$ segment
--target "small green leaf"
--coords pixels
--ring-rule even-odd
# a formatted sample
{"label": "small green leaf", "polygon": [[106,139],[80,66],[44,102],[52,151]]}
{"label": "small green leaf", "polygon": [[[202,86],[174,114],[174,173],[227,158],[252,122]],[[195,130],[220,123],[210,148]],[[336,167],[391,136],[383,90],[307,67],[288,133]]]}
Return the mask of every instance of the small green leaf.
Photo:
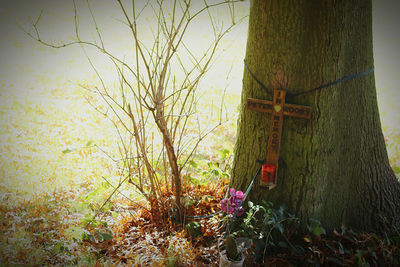
{"label": "small green leaf", "polygon": [[254,206],[253,202],[249,201],[248,200],[248,204],[249,208],[252,208]]}
{"label": "small green leaf", "polygon": [[64,243],[62,242],[58,242],[55,247],[55,250],[59,253],[63,252],[65,249]]}
{"label": "small green leaf", "polygon": [[193,160],[191,160],[188,162],[192,167],[197,168],[198,168],[198,164]]}
{"label": "small green leaf", "polygon": [[217,152],[223,160],[224,159],[227,157],[228,154],[229,156],[230,152],[228,149],[223,149],[221,150],[217,150]]}
{"label": "small green leaf", "polygon": [[197,201],[192,200],[188,200],[186,204],[184,205],[187,207],[189,207],[197,203],[195,202]]}
{"label": "small green leaf", "polygon": [[102,233],[102,236],[104,241],[111,240],[113,239],[113,236],[111,234],[107,233]]}
{"label": "small green leaf", "polygon": [[187,233],[192,237],[199,237],[203,235],[201,228],[202,228],[200,223],[198,222],[193,222],[186,224],[185,228],[186,228]]}
{"label": "small green leaf", "polygon": [[318,226],[313,229],[313,233],[317,236],[319,236],[323,234],[324,232],[322,228]]}
{"label": "small green leaf", "polygon": [[321,236],[322,234],[326,234],[326,233],[325,229],[321,226],[320,222],[316,220],[312,220],[311,226],[311,230],[313,234],[317,236]]}
{"label": "small green leaf", "polygon": [[216,176],[220,176],[220,173],[218,169],[214,169],[210,171],[212,172],[211,173]]}
{"label": "small green leaf", "polygon": [[96,241],[94,236],[92,234],[88,234],[87,237],[90,241],[95,242]]}
{"label": "small green leaf", "polygon": [[103,234],[102,232],[96,232],[96,234],[95,234],[97,239],[101,242],[105,241],[104,240],[102,233]]}
{"label": "small green leaf", "polygon": [[91,146],[94,142],[91,140],[86,143],[86,147],[87,147]]}
{"label": "small green leaf", "polygon": [[284,227],[280,224],[278,224],[275,226],[279,229],[280,233],[282,233],[283,235],[284,231]]}
{"label": "small green leaf", "polygon": [[68,149],[63,150],[62,153],[65,154],[72,152],[72,150],[71,150],[67,148]]}

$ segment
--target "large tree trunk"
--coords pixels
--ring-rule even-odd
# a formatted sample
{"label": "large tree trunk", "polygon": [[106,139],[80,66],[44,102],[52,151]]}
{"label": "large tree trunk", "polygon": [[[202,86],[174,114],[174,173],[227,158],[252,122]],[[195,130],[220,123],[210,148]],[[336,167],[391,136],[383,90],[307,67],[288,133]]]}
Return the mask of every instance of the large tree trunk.
{"label": "large tree trunk", "polygon": [[[277,206],[284,203],[306,223],[309,218],[319,219],[328,230],[343,224],[356,229],[392,234],[394,227],[400,227],[400,186],[389,164],[378,111],[374,75],[370,74],[310,93],[285,99],[287,103],[306,105],[312,108],[312,120],[284,117],[281,150],[280,154],[285,164],[279,164],[277,187],[269,191],[259,186],[258,179],[248,197],[257,203],[262,199],[273,202]],[[253,0],[251,4],[246,59],[248,67],[265,86],[271,89],[278,89],[281,85],[290,93],[299,92],[340,78],[344,76],[364,71],[373,67],[372,26],[371,0],[336,1],[332,0],[299,1],[279,0]],[[231,186],[245,190],[258,166],[256,159],[266,159],[270,114],[245,109],[247,97],[272,100],[272,95],[265,92],[251,76],[248,71],[244,70],[242,97]]]}

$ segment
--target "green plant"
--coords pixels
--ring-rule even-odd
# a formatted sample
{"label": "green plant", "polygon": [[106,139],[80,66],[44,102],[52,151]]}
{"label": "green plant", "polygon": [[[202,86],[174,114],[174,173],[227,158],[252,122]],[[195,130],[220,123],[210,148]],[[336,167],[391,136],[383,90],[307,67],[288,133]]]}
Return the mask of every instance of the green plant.
{"label": "green plant", "polygon": [[86,217],[81,220],[81,222],[83,225],[83,232],[81,238],[82,241],[88,240],[95,243],[100,242],[111,240],[113,239],[113,234],[111,229],[109,229],[107,222],[99,221],[94,218],[89,214]]}
{"label": "green plant", "polygon": [[238,236],[250,238],[252,242],[252,253],[256,262],[264,262],[264,258],[266,254],[270,254],[278,250],[287,250],[296,251],[297,248],[292,243],[290,240],[294,233],[296,232],[299,225],[299,219],[292,214],[286,211],[285,207],[282,206],[278,209],[274,209],[271,203],[267,203],[263,201],[263,205],[257,205],[250,201],[248,203],[248,210],[245,217],[239,224],[239,229],[236,231]]}
{"label": "green plant", "polygon": [[203,235],[201,228],[201,224],[198,222],[191,222],[187,224],[186,223],[185,229],[189,236],[193,238],[199,237]]}
{"label": "green plant", "polygon": [[347,229],[344,225],[338,230],[334,229],[332,233],[328,235],[327,231],[319,221],[314,219],[310,220],[305,229],[301,228],[300,220],[295,216],[289,212],[282,206],[278,209],[274,209],[271,203],[262,202],[262,205],[256,205],[249,201],[246,215],[236,226],[235,236],[240,237],[249,237],[252,241],[252,246],[251,255],[254,261],[260,263],[268,265],[273,265],[278,261],[282,261],[296,265],[302,265],[306,263],[313,266],[328,265],[332,265],[351,266],[355,265],[364,266],[384,266],[397,265],[400,261],[400,250],[398,242],[399,238],[398,236],[382,238],[375,234],[362,233]]}
{"label": "green plant", "polygon": [[217,149],[216,151],[219,156],[219,159],[211,160],[207,159],[203,159],[201,155],[194,157],[188,161],[189,168],[188,169],[196,175],[187,175],[190,182],[196,185],[206,185],[212,182],[221,181],[227,183],[229,180],[231,168],[230,167],[232,163],[232,151],[226,148],[222,149]]}

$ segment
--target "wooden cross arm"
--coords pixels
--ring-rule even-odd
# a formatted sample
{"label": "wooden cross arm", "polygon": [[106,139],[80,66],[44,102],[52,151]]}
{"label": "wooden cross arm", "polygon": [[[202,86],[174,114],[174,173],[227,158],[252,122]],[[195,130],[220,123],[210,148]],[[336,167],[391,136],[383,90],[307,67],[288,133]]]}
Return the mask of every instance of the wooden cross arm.
{"label": "wooden cross arm", "polygon": [[[311,108],[307,106],[303,106],[294,104],[291,104],[285,103],[283,107],[283,114],[287,116],[295,117],[299,118],[310,119],[311,117]],[[272,113],[273,111],[273,103],[274,102],[265,100],[250,98],[248,98],[247,101],[247,105],[246,105],[249,110],[252,110],[260,112]]]}
{"label": "wooden cross arm", "polygon": [[273,101],[268,101],[259,99],[249,98],[247,100],[246,107],[251,110],[269,113],[271,114],[269,138],[268,140],[266,164],[263,164],[260,182],[260,186],[266,187],[270,189],[274,188],[277,184],[277,180],[278,164],[282,131],[283,119],[284,115],[300,118],[309,119],[311,118],[311,107],[285,103],[285,96],[286,94],[284,90],[276,89],[273,95]]}

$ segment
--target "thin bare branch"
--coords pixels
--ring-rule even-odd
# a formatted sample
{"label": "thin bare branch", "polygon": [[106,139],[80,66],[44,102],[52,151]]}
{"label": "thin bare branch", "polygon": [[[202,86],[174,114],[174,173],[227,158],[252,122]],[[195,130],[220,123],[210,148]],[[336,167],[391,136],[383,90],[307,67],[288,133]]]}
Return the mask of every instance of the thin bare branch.
{"label": "thin bare branch", "polygon": [[97,24],[97,22],[93,13],[92,9],[90,5],[89,0],[86,0],[89,11],[91,15],[92,20],[95,26],[96,31],[101,44],[101,48],[104,50],[105,50],[104,44],[99,28]]}

